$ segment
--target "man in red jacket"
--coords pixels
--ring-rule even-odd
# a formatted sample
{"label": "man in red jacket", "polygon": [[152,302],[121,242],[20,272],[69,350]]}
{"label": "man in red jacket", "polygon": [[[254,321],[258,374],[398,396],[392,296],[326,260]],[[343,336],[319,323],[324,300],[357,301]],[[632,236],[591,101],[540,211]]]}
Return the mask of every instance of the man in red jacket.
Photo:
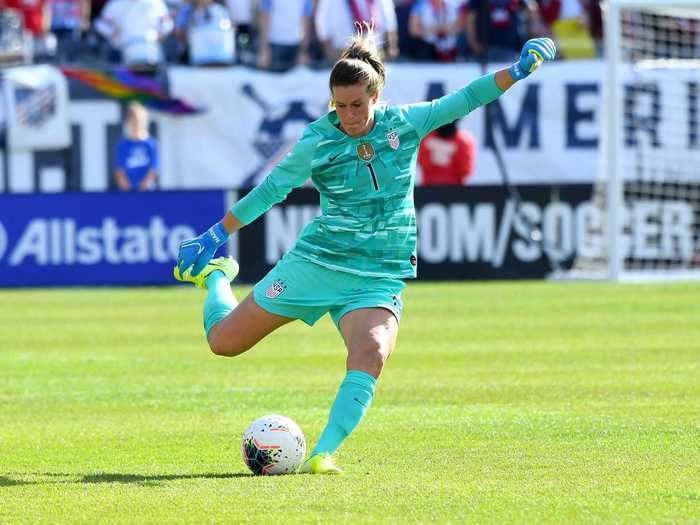
{"label": "man in red jacket", "polygon": [[422,140],[419,152],[418,160],[422,173],[422,185],[462,185],[466,183],[468,177],[472,174],[476,156],[476,147],[474,137],[467,130],[459,130],[456,121],[436,129]]}
{"label": "man in red jacket", "polygon": [[34,37],[41,37],[48,31],[49,25],[48,0],[0,0],[0,8],[15,9],[22,13],[25,27]]}

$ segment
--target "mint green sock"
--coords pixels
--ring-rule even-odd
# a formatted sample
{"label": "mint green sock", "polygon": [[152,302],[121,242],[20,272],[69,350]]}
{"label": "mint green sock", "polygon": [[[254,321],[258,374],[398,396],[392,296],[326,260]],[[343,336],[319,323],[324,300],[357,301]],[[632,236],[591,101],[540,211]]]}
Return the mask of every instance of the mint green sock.
{"label": "mint green sock", "polygon": [[231,289],[230,282],[223,272],[216,270],[209,275],[205,281],[208,291],[207,297],[204,304],[204,312],[203,316],[205,333],[208,335],[211,328],[225,317],[234,309],[237,303]]}
{"label": "mint green sock", "polygon": [[328,422],[319,439],[318,443],[311,453],[312,456],[321,453],[334,453],[345,439],[350,435],[360,422],[370,405],[375,391],[376,379],[366,372],[355,370],[349,370],[341,384],[338,392],[330,411]]}

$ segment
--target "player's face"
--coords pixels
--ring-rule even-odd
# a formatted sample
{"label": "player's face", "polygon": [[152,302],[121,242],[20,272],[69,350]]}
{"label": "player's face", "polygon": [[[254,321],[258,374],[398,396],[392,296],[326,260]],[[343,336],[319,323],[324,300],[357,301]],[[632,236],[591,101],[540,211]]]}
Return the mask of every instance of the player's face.
{"label": "player's face", "polygon": [[378,100],[379,94],[378,92],[372,95],[367,92],[366,84],[362,83],[345,86],[335,86],[333,89],[333,97],[335,104],[337,114],[344,132],[351,137],[357,137],[365,135],[371,131],[374,123],[374,110]]}

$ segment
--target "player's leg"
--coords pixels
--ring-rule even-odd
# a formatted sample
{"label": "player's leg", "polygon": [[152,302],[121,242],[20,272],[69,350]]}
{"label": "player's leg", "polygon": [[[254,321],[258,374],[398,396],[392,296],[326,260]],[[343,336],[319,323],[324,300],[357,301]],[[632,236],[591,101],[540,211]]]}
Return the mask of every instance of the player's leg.
{"label": "player's leg", "polygon": [[397,338],[399,325],[396,313],[386,308],[361,308],[348,313],[340,319],[339,327],[348,351],[347,371],[330,411],[328,422],[309,458],[299,471],[311,473],[342,473],[333,463],[331,456],[359,424],[369,407],[373,399],[376,383],[386,361],[393,350]]}
{"label": "player's leg", "polygon": [[207,339],[212,352],[218,355],[231,357],[239,355],[251,348],[263,338],[278,328],[294,320],[293,318],[286,317],[268,312],[256,304],[252,292],[245,299],[220,320],[211,326],[207,333]]}
{"label": "player's leg", "polygon": [[192,277],[188,270],[181,275],[176,267],[173,274],[177,280],[195,283],[198,287],[207,289],[207,296],[204,304],[203,315],[204,328],[210,348],[215,354],[225,356],[236,356],[246,351],[271,332],[294,319],[269,312],[259,307],[251,294],[239,305],[231,289],[231,282],[238,273],[238,263],[230,257],[220,257],[212,260],[197,277]]}
{"label": "player's leg", "polygon": [[347,364],[347,371],[357,370],[372,376],[376,380],[382,372],[385,363],[395,346],[398,333],[399,323],[395,313],[385,308],[362,308],[348,313],[340,321],[339,326],[348,351]]}

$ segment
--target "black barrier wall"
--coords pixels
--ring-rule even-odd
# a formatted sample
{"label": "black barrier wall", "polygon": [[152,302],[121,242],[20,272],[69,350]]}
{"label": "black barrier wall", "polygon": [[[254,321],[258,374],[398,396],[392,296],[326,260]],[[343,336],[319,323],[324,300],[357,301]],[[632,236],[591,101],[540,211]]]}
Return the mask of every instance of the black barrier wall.
{"label": "black barrier wall", "polygon": [[[570,267],[579,248],[590,251],[592,245],[602,249],[600,235],[601,213],[590,204],[592,185],[567,185],[563,186],[524,186],[519,188],[522,200],[518,206],[503,186],[448,187],[420,187],[415,189],[418,235],[418,278],[429,280],[472,279],[536,279],[545,277],[557,267],[563,269]],[[294,243],[300,231],[319,211],[318,193],[310,188],[302,188],[291,193],[286,201],[243,229],[239,235],[239,255],[241,262],[241,280],[254,282],[261,278]],[[542,241],[534,241],[540,234]]]}
{"label": "black barrier wall", "polygon": [[[240,196],[223,190],[204,192],[191,191],[171,192],[123,193],[118,192],[0,195],[0,286],[121,285],[174,284],[171,273],[181,241],[200,233],[223,216],[228,206]],[[521,201],[518,206],[504,186],[492,186],[415,188],[418,236],[418,278],[425,280],[541,279],[555,269],[568,270],[576,258],[599,261],[605,254],[602,210],[591,202],[592,185],[565,185],[561,186],[519,186]],[[235,250],[242,266],[239,282],[256,282],[293,246],[302,228],[319,213],[318,194],[312,187],[293,191],[287,200],[241,230],[221,252]],[[624,256],[653,264],[676,259],[691,249],[695,233],[691,202],[650,198],[626,203],[623,213],[624,228],[622,246]]]}

